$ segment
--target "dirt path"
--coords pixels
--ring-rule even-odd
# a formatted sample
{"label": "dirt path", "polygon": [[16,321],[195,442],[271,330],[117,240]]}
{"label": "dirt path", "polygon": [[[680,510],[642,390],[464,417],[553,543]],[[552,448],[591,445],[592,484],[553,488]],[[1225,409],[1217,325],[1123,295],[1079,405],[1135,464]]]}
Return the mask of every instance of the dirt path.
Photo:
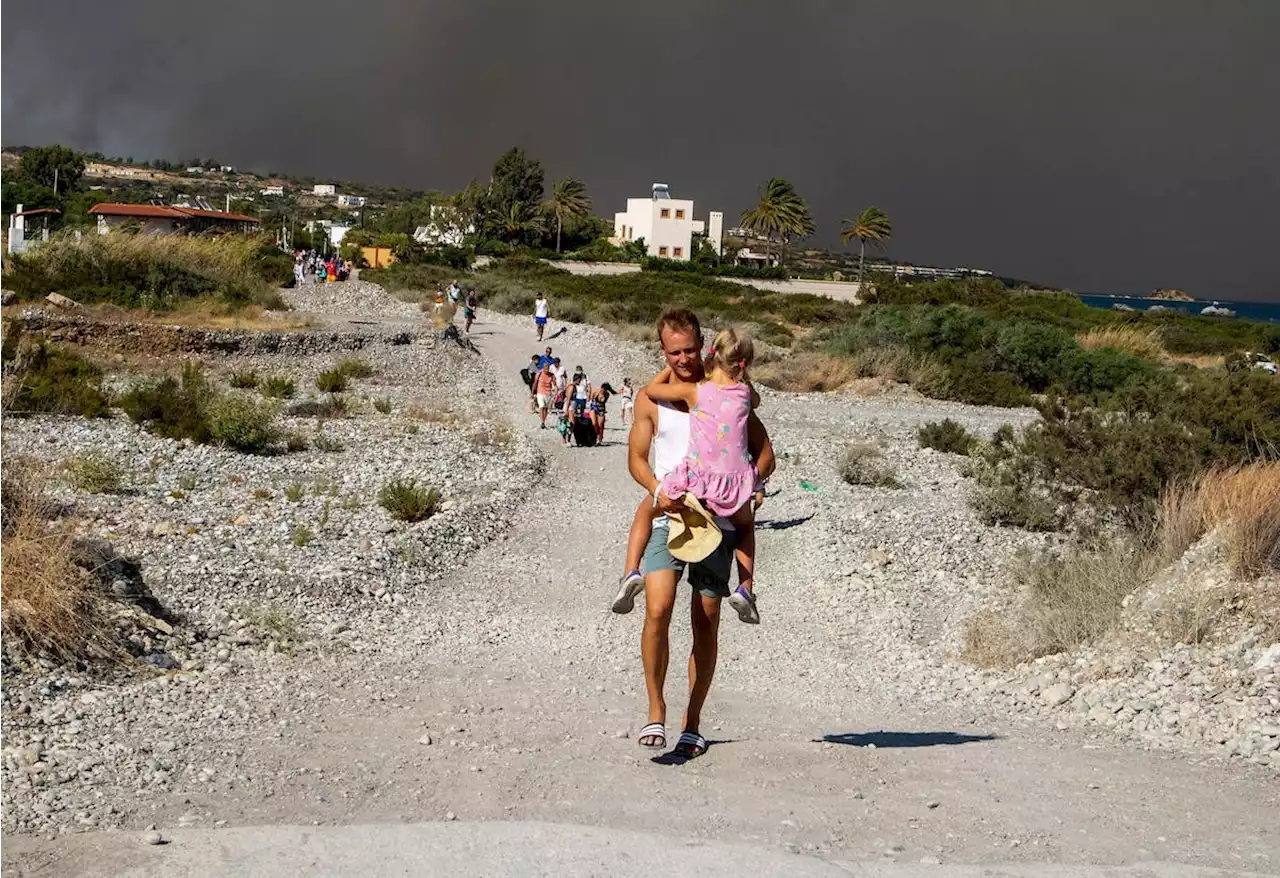
{"label": "dirt path", "polygon": [[[285,734],[245,740],[258,763],[294,767],[289,780],[266,792],[225,790],[163,805],[205,811],[233,826],[334,825],[501,820],[577,824],[789,849],[837,862],[1130,864],[1157,861],[1269,873],[1280,871],[1280,790],[1269,776],[1219,764],[1199,765],[1179,756],[1101,747],[1077,736],[990,717],[960,704],[949,708],[899,703],[873,685],[893,656],[869,648],[830,585],[791,578],[797,553],[814,553],[806,525],[818,501],[804,492],[783,490],[762,512],[760,581],[771,583],[758,629],[724,619],[719,672],[702,729],[715,743],[704,757],[682,766],[655,764],[634,741],[645,711],[638,651],[641,611],[620,618],[607,612],[636,489],[625,470],[625,433],[611,427],[605,448],[565,450],[524,411],[518,371],[537,344],[526,331],[488,323],[474,340],[497,367],[503,404],[549,455],[548,471],[518,525],[405,615],[403,648],[390,655],[345,659],[361,666],[333,673],[333,685],[311,694],[317,709]],[[104,852],[137,839],[94,833],[49,843],[27,838],[6,840],[6,863],[43,874],[90,874]],[[687,607],[677,604],[668,695],[672,738],[684,700],[683,658],[689,648]],[[570,365],[581,360],[590,374],[608,375],[614,364],[592,362],[570,334],[553,342]]]}

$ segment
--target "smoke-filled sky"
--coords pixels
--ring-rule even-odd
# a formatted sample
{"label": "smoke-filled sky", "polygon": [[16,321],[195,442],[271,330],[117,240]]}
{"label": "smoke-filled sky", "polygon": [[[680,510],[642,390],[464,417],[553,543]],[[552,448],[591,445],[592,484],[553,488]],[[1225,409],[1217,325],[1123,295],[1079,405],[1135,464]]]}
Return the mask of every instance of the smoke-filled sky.
{"label": "smoke-filled sky", "polygon": [[676,197],[693,197],[697,217],[720,208],[732,224],[768,176],[786,176],[809,199],[819,229],[815,244],[837,245],[839,221],[873,203],[888,212],[896,228],[890,255],[932,264],[973,266],[1082,291],[1143,293],[1157,287],[1180,287],[1202,298],[1280,300],[1280,0],[1030,0],[699,0],[616,3],[593,0],[397,0],[186,3],[169,0],[4,0],[1,58],[3,143],[58,143],[136,158],[213,156],[237,166],[447,191],[484,177],[501,150],[519,144],[555,177],[581,176],[606,217],[663,180]]}

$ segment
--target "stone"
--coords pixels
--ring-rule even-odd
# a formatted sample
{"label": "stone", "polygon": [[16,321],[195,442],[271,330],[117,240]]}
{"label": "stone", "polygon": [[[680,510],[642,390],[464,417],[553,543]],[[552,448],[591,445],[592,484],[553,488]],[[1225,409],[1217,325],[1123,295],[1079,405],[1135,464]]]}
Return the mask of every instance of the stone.
{"label": "stone", "polygon": [[164,844],[164,839],[162,835],[159,831],[153,829],[144,833],[143,840],[146,844],[154,846]]}
{"label": "stone", "polygon": [[1070,700],[1075,693],[1074,687],[1066,683],[1057,683],[1043,690],[1040,695],[1041,703],[1048,707],[1056,707]]}

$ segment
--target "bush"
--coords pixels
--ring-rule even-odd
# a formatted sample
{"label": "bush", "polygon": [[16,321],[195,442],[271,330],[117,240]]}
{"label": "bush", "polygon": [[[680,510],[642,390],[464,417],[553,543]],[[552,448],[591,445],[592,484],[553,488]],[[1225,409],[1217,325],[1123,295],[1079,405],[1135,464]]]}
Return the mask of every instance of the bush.
{"label": "bush", "polygon": [[403,521],[414,522],[423,520],[431,516],[434,512],[440,496],[438,489],[419,487],[414,479],[398,479],[383,486],[379,492],[378,503],[395,518]]}
{"label": "bush", "polygon": [[293,380],[284,376],[271,376],[260,382],[259,389],[263,396],[279,399],[292,399],[296,394],[296,386]]}
{"label": "bush", "polygon": [[231,387],[239,389],[257,389],[261,380],[254,369],[246,371],[233,373],[230,377],[229,382]]}
{"label": "bush", "polygon": [[353,357],[345,357],[338,362],[334,370],[348,378],[360,379],[370,377],[376,374],[374,367],[367,361],[361,358]]}
{"label": "bush", "polygon": [[968,433],[964,427],[951,419],[944,419],[944,421],[928,423],[919,428],[917,435],[920,447],[934,449],[939,451],[968,456],[978,440]]}
{"label": "bush", "polygon": [[382,414],[390,414],[393,409],[393,405],[392,400],[388,397],[380,397],[373,400],[373,406],[375,410]]}
{"label": "bush", "polygon": [[187,363],[183,368],[180,380],[169,376],[157,381],[136,381],[118,400],[119,406],[132,421],[145,426],[157,435],[172,439],[189,439],[198,443],[209,443],[211,438],[206,409],[216,394],[197,363]]}
{"label": "bush", "polygon": [[17,415],[39,413],[78,415],[86,417],[107,417],[110,413],[108,397],[102,388],[102,371],[94,364],[63,348],[47,345],[42,338],[33,342],[23,339],[20,325],[15,322],[6,332],[3,349],[3,370],[5,382],[3,397],[4,413]]}
{"label": "bush", "polygon": [[234,234],[214,236],[148,235],[119,232],[107,235],[86,235],[78,242],[69,232],[55,236],[43,245],[13,256],[4,277],[4,286],[25,299],[37,299],[54,290],[83,303],[108,302],[120,306],[169,310],[184,300],[212,296],[234,306],[258,304],[274,308],[278,303],[277,287],[292,275],[292,260],[267,238]]}
{"label": "bush", "polygon": [[1063,555],[1023,560],[1013,571],[1014,602],[1006,611],[985,610],[967,622],[964,634],[964,658],[982,666],[1010,666],[1096,641],[1118,621],[1124,598],[1141,585],[1149,573],[1140,547],[1120,542],[1100,550],[1089,551],[1077,548]]}
{"label": "bush", "polygon": [[305,525],[298,525],[292,532],[291,540],[294,546],[299,547],[304,547],[310,544],[314,539],[315,535],[313,531]]}
{"label": "bush", "polygon": [[881,460],[881,453],[875,445],[865,442],[858,442],[850,445],[842,456],[839,466],[840,476],[847,484],[891,488],[898,488],[902,486],[892,469]]}
{"label": "bush", "polygon": [[69,460],[67,466],[73,486],[78,490],[93,494],[114,493],[118,492],[122,485],[124,473],[122,468],[113,460],[99,453],[89,453]]}
{"label": "bush", "polygon": [[225,394],[212,399],[207,406],[207,415],[210,437],[213,442],[244,452],[261,454],[266,453],[281,440],[281,435],[276,423],[278,409],[275,404],[236,394]]}
{"label": "bush", "polygon": [[318,373],[315,384],[318,390],[325,393],[339,393],[345,391],[348,386],[348,378],[344,372],[336,368]]}

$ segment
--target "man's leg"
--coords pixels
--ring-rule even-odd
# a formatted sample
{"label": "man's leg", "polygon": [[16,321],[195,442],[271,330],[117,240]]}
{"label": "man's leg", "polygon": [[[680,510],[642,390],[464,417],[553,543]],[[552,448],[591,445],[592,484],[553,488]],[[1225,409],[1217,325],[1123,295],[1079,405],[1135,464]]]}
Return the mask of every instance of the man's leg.
{"label": "man's leg", "polygon": [[699,732],[701,721],[701,712],[712,684],[718,656],[718,634],[721,600],[719,596],[712,597],[695,590],[692,594],[691,611],[693,634],[693,646],[689,662],[689,699],[683,725],[684,731]]}
{"label": "man's leg", "polygon": [[[666,710],[664,687],[669,661],[669,627],[676,594],[679,572],[671,569],[661,569],[648,573],[645,578],[646,599],[646,612],[641,641],[641,652],[648,698],[648,723],[666,723]],[[654,746],[656,741],[642,738],[637,742],[645,746]]]}

